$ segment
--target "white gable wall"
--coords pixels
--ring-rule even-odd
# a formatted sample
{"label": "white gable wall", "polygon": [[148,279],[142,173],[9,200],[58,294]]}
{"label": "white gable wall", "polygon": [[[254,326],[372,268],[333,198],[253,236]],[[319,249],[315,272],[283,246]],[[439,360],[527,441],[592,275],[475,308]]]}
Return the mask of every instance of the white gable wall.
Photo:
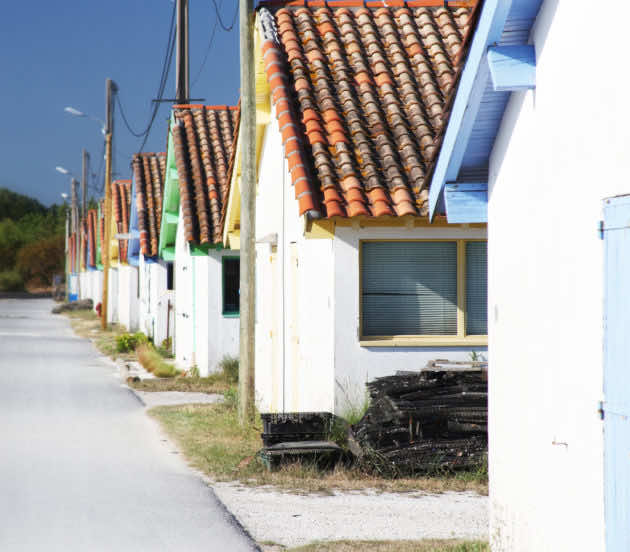
{"label": "white gable wall", "polygon": [[303,220],[298,215],[298,206],[284,154],[275,113],[272,114],[264,139],[259,170],[256,231],[257,249],[256,332],[256,397],[259,408],[264,412],[329,411],[333,408],[333,342],[332,295],[333,269],[332,242],[328,240],[306,240],[303,236]]}
{"label": "white gable wall", "polygon": [[[491,158],[489,210],[490,460],[491,536],[496,551],[604,550],[603,469],[603,424],[597,411],[603,385],[603,245],[598,232],[603,198],[630,193],[630,154],[630,108],[619,56],[628,49],[625,23],[630,16],[628,3],[615,4],[614,16],[603,26],[593,26],[592,13],[567,2],[545,1],[531,36],[537,52],[537,90],[513,95]],[[606,56],[597,44],[606,44]]]}
{"label": "white gable wall", "polygon": [[100,303],[102,302],[102,294],[103,274],[103,270],[93,270],[88,272],[88,277],[90,281],[90,297],[93,302],[94,308]]}
{"label": "white gable wall", "polygon": [[118,267],[115,268],[109,268],[108,287],[108,291],[107,302],[108,306],[107,315],[107,319],[108,323],[119,323],[118,312]]}
{"label": "white gable wall", "polygon": [[189,369],[196,363],[193,351],[194,338],[193,329],[193,293],[194,295],[192,260],[184,234],[184,226],[181,205],[176,237],[174,271],[175,305],[175,323],[174,346],[177,365],[182,368]]}
{"label": "white gable wall", "polygon": [[219,362],[226,356],[239,357],[239,318],[224,316],[222,312],[223,302],[222,291],[222,257],[227,256],[236,256],[238,252],[227,250],[210,250],[207,255],[192,256],[192,260],[195,295],[193,305],[194,347],[196,363],[202,376],[219,370]]}
{"label": "white gable wall", "polygon": [[139,327],[138,322],[139,299],[138,298],[138,268],[129,265],[121,264],[118,268],[118,309],[119,323],[131,332],[137,331]]}

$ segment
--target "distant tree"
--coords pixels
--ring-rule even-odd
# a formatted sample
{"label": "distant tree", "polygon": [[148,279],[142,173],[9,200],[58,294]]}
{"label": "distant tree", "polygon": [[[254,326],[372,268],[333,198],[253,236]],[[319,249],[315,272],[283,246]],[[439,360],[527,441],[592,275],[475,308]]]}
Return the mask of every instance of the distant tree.
{"label": "distant tree", "polygon": [[40,202],[35,199],[12,191],[5,188],[0,188],[0,220],[7,218],[14,220],[18,220],[28,213],[38,213],[42,214],[47,210]]}
{"label": "distant tree", "polygon": [[25,241],[21,231],[17,223],[8,218],[0,221],[0,272],[11,269],[14,266],[18,250],[24,245]]}
{"label": "distant tree", "polygon": [[26,284],[46,286],[50,285],[54,274],[59,272],[63,272],[64,266],[64,256],[65,244],[63,235],[59,235],[42,239],[23,246],[18,252],[16,262],[16,267]]}

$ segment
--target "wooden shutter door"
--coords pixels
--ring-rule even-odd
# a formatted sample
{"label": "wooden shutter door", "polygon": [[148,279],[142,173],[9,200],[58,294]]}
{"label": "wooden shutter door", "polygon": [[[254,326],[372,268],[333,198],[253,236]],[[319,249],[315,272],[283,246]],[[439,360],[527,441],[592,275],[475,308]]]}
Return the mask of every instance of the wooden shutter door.
{"label": "wooden shutter door", "polygon": [[601,408],[604,419],[604,435],[606,548],[607,552],[625,552],[630,550],[630,284],[630,195],[605,200],[604,207],[605,281],[604,328],[604,403]]}

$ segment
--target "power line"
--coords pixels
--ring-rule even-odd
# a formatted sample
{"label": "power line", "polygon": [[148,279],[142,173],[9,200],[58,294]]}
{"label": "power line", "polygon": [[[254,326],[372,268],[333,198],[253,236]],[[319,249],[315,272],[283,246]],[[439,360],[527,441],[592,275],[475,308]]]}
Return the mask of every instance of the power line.
{"label": "power line", "polygon": [[[215,16],[215,21],[212,29],[211,34],[207,48],[205,52],[203,60],[201,65],[195,77],[191,86],[191,90],[198,81],[201,75],[206,63],[214,41],[219,20],[219,18]],[[222,0],[220,0],[220,5],[222,5]]]}
{"label": "power line", "polygon": [[[168,39],[157,94],[157,99],[162,100],[170,71],[175,44],[175,26],[176,4],[174,3],[172,12]],[[152,107],[152,111],[148,122],[145,128],[140,132],[135,131],[129,123],[126,116],[118,92],[116,95],[116,102],[120,110],[121,116],[128,131],[134,136],[138,138],[144,137],[140,150],[143,150],[158,112],[160,106],[160,102],[156,102]]]}
{"label": "power line", "polygon": [[221,17],[218,5],[217,6],[216,0],[211,0],[214,6],[217,19],[221,27],[224,31],[228,32],[232,31],[233,28],[236,22],[237,16],[239,12],[239,4],[235,1],[236,9],[232,21],[229,27],[225,25]]}

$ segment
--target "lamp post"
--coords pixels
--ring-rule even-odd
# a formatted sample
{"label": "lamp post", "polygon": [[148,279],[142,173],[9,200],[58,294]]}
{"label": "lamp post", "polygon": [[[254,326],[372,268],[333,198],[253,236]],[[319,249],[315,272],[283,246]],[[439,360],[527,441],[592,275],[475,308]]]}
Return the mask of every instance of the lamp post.
{"label": "lamp post", "polygon": [[[77,193],[77,181],[72,172],[62,166],[56,166],[55,170],[60,173],[71,178],[71,209],[70,218],[68,215],[68,210],[66,210],[66,236],[72,233],[75,235],[75,253],[77,256],[78,273],[80,270],[80,257],[81,253],[80,249],[79,228]],[[77,274],[77,294],[80,294],[79,277]],[[69,286],[70,280],[67,275],[67,291]],[[68,195],[64,193],[62,196],[66,201]],[[68,249],[68,237],[66,237],[66,249]],[[69,274],[73,267],[69,266],[67,272]]]}
{"label": "lamp post", "polygon": [[68,193],[61,193],[64,203],[66,217],[65,232],[65,290],[66,302],[69,298],[69,272],[68,249],[69,223],[69,212],[66,203],[68,197]]}
{"label": "lamp post", "polygon": [[108,308],[109,259],[110,249],[111,213],[111,186],[112,164],[113,120],[113,109],[114,95],[118,89],[116,84],[109,77],[106,81],[106,122],[101,120],[72,107],[67,107],[63,110],[73,116],[82,117],[86,117],[96,121],[101,125],[101,132],[105,137],[105,178],[104,187],[105,191],[104,236],[105,251],[102,252],[103,266],[103,288],[101,306],[101,325],[104,330],[107,326]]}

